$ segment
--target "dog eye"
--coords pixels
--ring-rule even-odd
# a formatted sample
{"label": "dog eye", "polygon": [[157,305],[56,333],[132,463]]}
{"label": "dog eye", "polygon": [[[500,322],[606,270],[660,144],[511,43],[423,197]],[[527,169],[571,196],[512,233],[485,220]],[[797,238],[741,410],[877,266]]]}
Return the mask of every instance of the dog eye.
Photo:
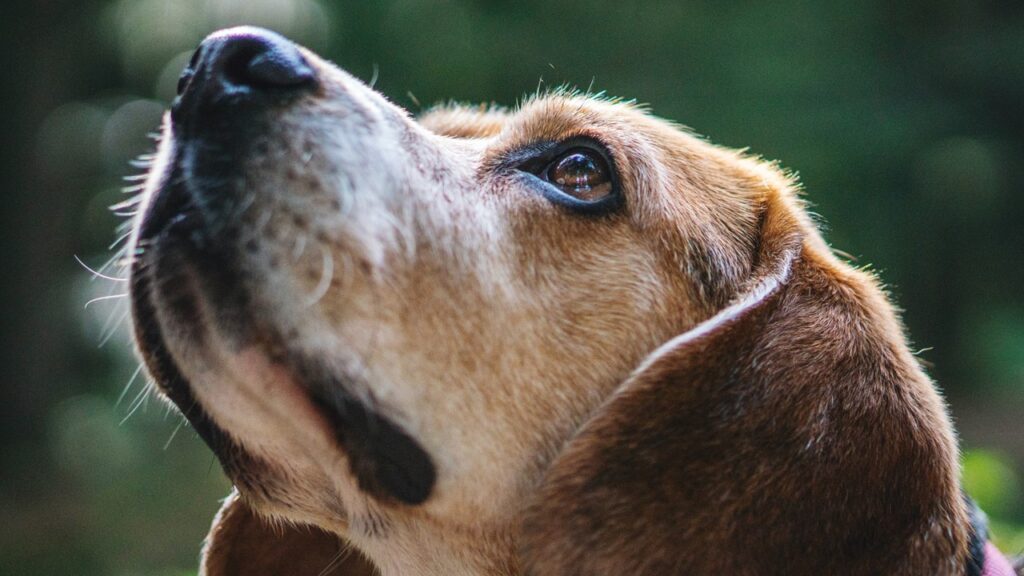
{"label": "dog eye", "polygon": [[568,151],[553,160],[548,166],[544,172],[545,179],[556,186],[563,192],[579,200],[587,202],[595,202],[607,197],[612,193],[612,184],[610,172],[606,162],[602,156],[594,151],[581,148],[577,148]]}
{"label": "dog eye", "polygon": [[505,164],[519,173],[522,182],[531,190],[557,205],[577,213],[589,215],[605,215],[613,213],[625,205],[625,200],[621,191],[615,167],[606,148],[602,143],[586,137],[578,137],[559,142],[543,142],[513,152],[506,157]]}

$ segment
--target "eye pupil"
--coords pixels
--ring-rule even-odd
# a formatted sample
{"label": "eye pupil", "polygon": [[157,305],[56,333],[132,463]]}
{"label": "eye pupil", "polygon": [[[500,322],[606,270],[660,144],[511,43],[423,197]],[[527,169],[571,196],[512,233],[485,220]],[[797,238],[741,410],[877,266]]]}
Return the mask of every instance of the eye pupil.
{"label": "eye pupil", "polygon": [[552,163],[548,171],[548,180],[559,187],[565,192],[581,200],[592,201],[598,200],[608,195],[611,191],[611,182],[604,160],[592,152],[583,150],[568,152]]}
{"label": "eye pupil", "polygon": [[553,174],[556,183],[563,186],[580,186],[585,185],[589,186],[590,181],[601,171],[591,158],[581,153],[574,153],[564,158],[558,162],[554,169]]}

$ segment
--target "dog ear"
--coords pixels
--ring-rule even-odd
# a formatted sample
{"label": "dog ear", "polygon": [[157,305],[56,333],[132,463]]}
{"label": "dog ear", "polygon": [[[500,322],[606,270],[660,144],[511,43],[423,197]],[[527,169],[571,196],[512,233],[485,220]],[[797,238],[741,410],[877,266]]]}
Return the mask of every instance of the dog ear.
{"label": "dog ear", "polygon": [[366,559],[336,536],[314,527],[298,526],[289,524],[271,525],[253,511],[234,490],[217,514],[203,549],[200,576],[374,576],[378,573]]}
{"label": "dog ear", "polygon": [[521,537],[521,562],[529,575],[782,574],[951,574],[962,572],[967,543],[966,520],[956,477],[956,447],[942,401],[906,349],[899,324],[872,278],[837,261],[791,201],[775,199],[765,210],[754,274],[733,304],[655,350],[589,419],[553,462],[526,516]]}

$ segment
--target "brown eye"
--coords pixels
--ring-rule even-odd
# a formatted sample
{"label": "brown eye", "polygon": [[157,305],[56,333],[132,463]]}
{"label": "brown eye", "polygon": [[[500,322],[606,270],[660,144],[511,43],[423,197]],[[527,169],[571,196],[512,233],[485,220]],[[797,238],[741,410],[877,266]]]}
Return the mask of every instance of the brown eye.
{"label": "brown eye", "polygon": [[589,202],[595,202],[607,197],[612,193],[612,184],[610,172],[604,158],[595,152],[590,150],[578,148],[569,151],[552,161],[546,171],[546,179],[567,194],[582,201]]}
{"label": "brown eye", "polygon": [[585,137],[578,137],[560,142],[543,142],[514,152],[507,164],[520,173],[527,188],[542,196],[554,204],[580,214],[593,215],[604,215],[611,214],[625,205],[625,200],[621,192],[615,167],[604,143]]}

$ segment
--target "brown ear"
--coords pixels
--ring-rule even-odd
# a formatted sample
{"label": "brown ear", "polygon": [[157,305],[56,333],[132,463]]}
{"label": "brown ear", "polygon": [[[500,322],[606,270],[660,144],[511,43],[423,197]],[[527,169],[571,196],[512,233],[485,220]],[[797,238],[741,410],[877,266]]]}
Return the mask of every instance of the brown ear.
{"label": "brown ear", "polygon": [[836,261],[813,230],[781,202],[767,208],[757,269],[745,294],[717,315],[662,346],[647,358],[582,428],[553,463],[523,526],[521,561],[532,576],[708,574],[960,574],[967,542],[967,523],[956,478],[956,447],[942,402],[906,348],[898,322],[873,279]]}
{"label": "brown ear", "polygon": [[373,576],[377,574],[373,566],[357,552],[336,536],[314,527],[287,525],[271,525],[257,515],[234,490],[225,501],[214,522],[203,549],[200,576]]}

